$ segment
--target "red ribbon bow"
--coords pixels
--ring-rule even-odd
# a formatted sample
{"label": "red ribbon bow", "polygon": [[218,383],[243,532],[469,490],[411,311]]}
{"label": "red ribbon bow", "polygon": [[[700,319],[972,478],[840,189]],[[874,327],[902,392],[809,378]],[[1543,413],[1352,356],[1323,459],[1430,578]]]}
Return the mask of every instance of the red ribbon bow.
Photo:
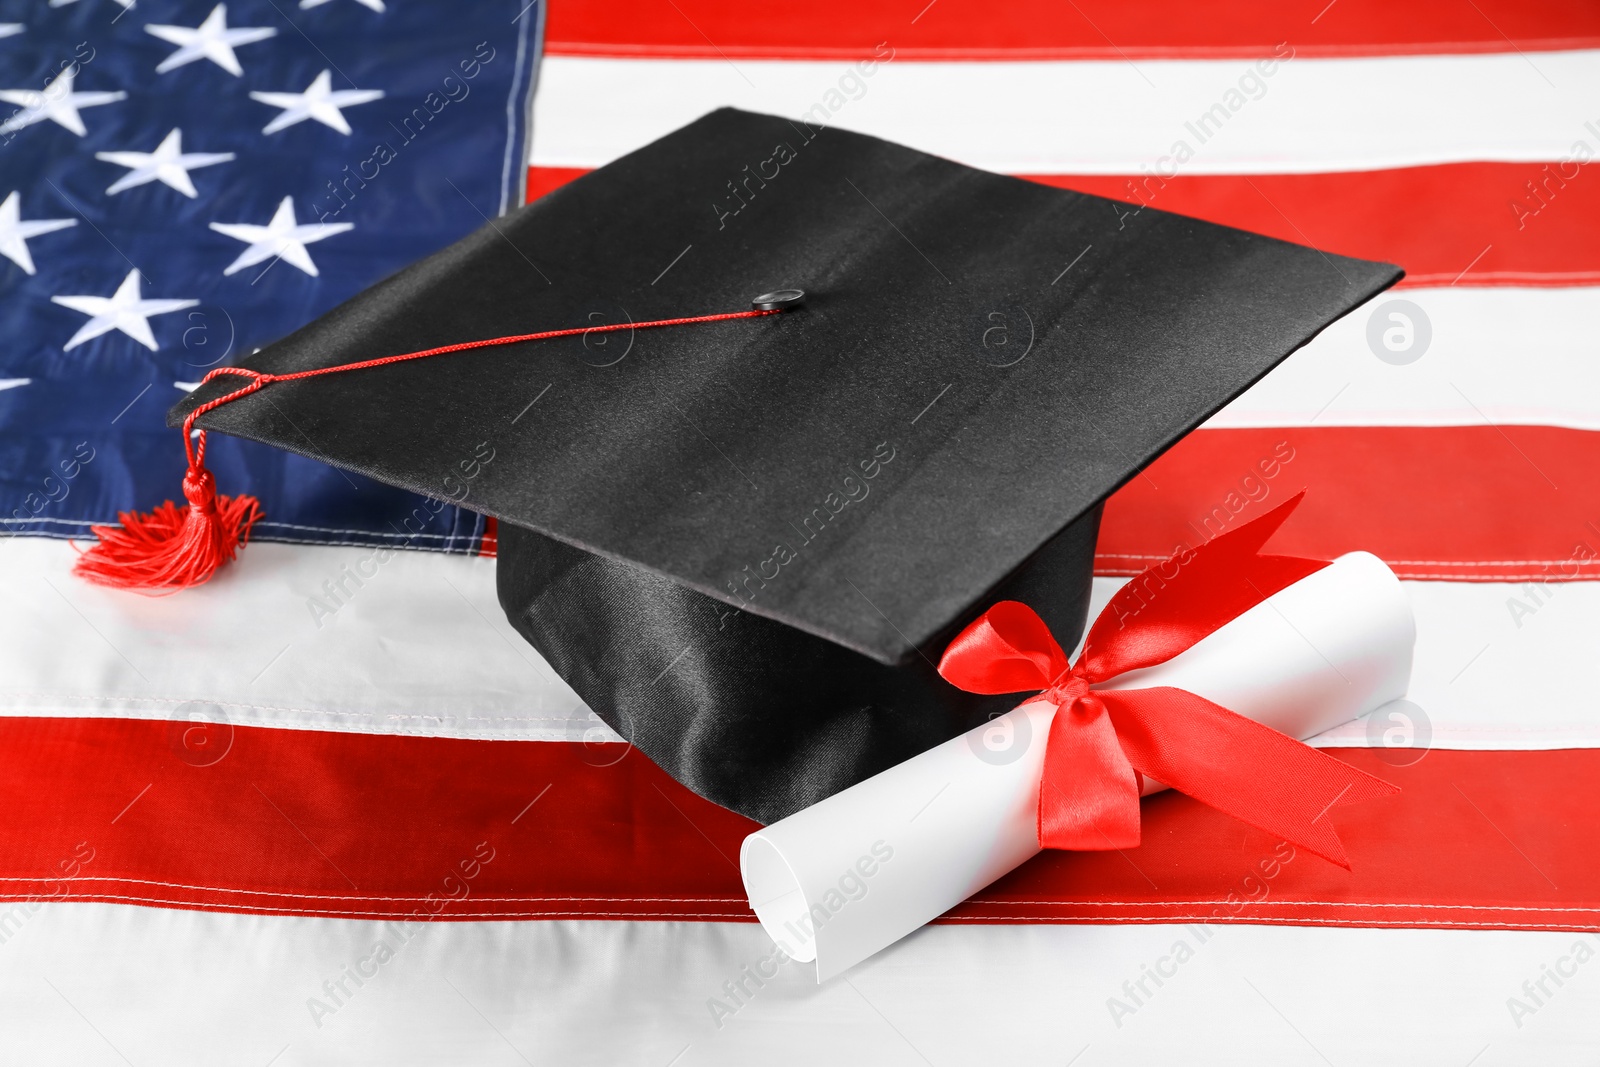
{"label": "red ribbon bow", "polygon": [[1072,666],[1041,617],[1015,600],[998,602],[959,634],[945,651],[938,668],[942,677],[964,690],[988,695],[1038,690],[1058,705],[1048,736],[1038,807],[1038,837],[1043,848],[1096,850],[1138,846],[1141,776],[1147,776],[1349,870],[1349,861],[1326,813],[1337,805],[1394,794],[1397,787],[1188,691],[1168,687],[1100,691],[1091,687],[1126,672],[1164,663],[1266,598],[1328,565],[1326,561],[1260,554],[1260,548],[1299,503],[1303,493],[1261,517],[1146,570],[1123,587],[1095,620],[1078,663]]}

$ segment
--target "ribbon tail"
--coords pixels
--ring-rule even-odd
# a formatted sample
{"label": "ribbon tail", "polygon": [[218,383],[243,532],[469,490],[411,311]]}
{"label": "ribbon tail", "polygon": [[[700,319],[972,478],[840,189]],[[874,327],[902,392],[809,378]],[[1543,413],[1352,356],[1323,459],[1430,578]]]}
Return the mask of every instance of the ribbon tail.
{"label": "ribbon tail", "polygon": [[1130,764],[1140,772],[1244,822],[1348,869],[1351,865],[1329,815],[1335,806],[1396,794],[1399,788],[1281,733],[1184,690],[1162,687],[1139,690],[1095,692],[1106,708]]}
{"label": "ribbon tail", "polygon": [[1303,492],[1259,518],[1221,534],[1194,549],[1187,549],[1139,574],[1122,587],[1090,626],[1078,672],[1092,682],[1107,680],[1119,674],[1165,662],[1271,596],[1329,565],[1325,560],[1261,554],[1259,549],[1299,505]]}
{"label": "ribbon tail", "polygon": [[1038,813],[1038,838],[1042,848],[1078,850],[1106,850],[1137,847],[1140,841],[1140,780],[1121,747],[1112,722],[1094,693],[1060,706],[1051,723],[1040,786]]}

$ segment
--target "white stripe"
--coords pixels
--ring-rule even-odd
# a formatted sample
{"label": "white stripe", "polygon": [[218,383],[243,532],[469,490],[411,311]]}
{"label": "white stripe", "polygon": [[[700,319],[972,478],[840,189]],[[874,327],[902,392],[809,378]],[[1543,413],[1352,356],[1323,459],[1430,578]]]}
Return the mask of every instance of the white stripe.
{"label": "white stripe", "polygon": [[[12,594],[13,609],[0,615],[0,714],[163,718],[224,713],[234,723],[370,733],[531,740],[616,739],[506,622],[495,596],[492,561],[425,552],[394,552],[359,589],[346,577],[349,595],[319,629],[307,604],[314,595],[329,600],[321,587],[374,558],[375,549],[255,544],[209,585],[172,597],[152,598],[94,588],[70,576],[73,548],[50,539],[16,538],[0,541],[0,586]],[[1430,717],[1435,747],[1469,749],[1600,748],[1600,656],[1600,582],[1584,581],[1529,588],[1501,583],[1406,582],[1420,632],[1410,698]],[[1357,724],[1322,739],[1327,744],[1365,744],[1365,725]],[[1093,610],[1097,612],[1124,579],[1095,579]]]}
{"label": "white stripe", "polygon": [[[1586,120],[1600,124],[1600,51],[1342,59],[1288,59],[1263,78],[1243,60],[927,63],[887,61],[864,79],[844,62],[608,59],[555,56],[544,59],[535,107],[533,160],[536,165],[595,167],[639,147],[718,107],[730,105],[797,118],[821,104],[833,124],[886,138],[983,168],[1010,173],[1134,173],[1172,154],[1180,141],[1193,152],[1179,173],[1244,173],[1358,170],[1469,160],[1551,161],[1567,157],[1579,138],[1600,146],[1600,133],[1584,129]],[[1206,129],[1197,123],[1215,105],[1223,109]],[[1248,94],[1228,95],[1247,79]]]}
{"label": "white stripe", "polygon": [[[44,904],[0,948],[0,998],[10,1006],[4,1041],[9,1063],[212,1065],[218,1062],[295,1067],[311,1064],[641,1064],[649,1067],[766,1064],[1183,1064],[1532,1064],[1599,1047],[1593,1021],[1600,1013],[1600,943],[1592,933],[1217,925],[1202,944],[1194,926],[989,925],[929,927],[825,986],[792,961],[758,986],[743,971],[769,956],[772,944],[754,924],[574,921],[433,923],[406,940],[377,922],[235,915],[93,904]],[[1570,973],[1558,986],[1548,978],[1533,1011],[1515,1020],[1506,1003],[1556,963]],[[1158,962],[1168,975],[1158,987],[1143,971]],[[1112,997],[1134,1009],[1112,1019]],[[380,941],[393,955],[380,965],[373,956]],[[311,999],[333,1008],[313,1021]],[[727,990],[741,980],[747,993],[735,1001]],[[713,997],[730,1012],[713,1019]],[[344,975],[361,966],[360,986]],[[323,988],[338,979],[348,995]]]}
{"label": "white stripe", "polygon": [[430,552],[256,543],[206,585],[171,596],[149,597],[91,586],[69,574],[76,554],[71,545],[51,539],[17,537],[0,541],[0,588],[7,590],[9,611],[0,612],[0,714],[160,718],[223,715],[233,723],[376,733],[542,740],[578,739],[598,727],[597,737],[614,737],[508,624],[496,598],[493,560]]}
{"label": "white stripe", "polygon": [[[1207,427],[1413,425],[1541,424],[1600,431],[1600,360],[1595,359],[1596,323],[1600,321],[1600,288],[1447,288],[1416,288],[1381,295],[1334,324],[1207,422]],[[1383,331],[1409,329],[1413,346],[1425,328],[1432,336],[1414,362],[1398,366],[1379,357],[1378,351],[1395,358],[1384,346]],[[1375,347],[1368,335],[1374,328],[1379,335]],[[1403,331],[1390,339],[1405,344]]]}
{"label": "white stripe", "polygon": [[[1600,582],[1531,584],[1431,582],[1405,582],[1417,619],[1416,659],[1409,699],[1431,723],[1433,748],[1470,750],[1584,748],[1600,747],[1600,661]],[[1340,747],[1369,745],[1368,724],[1359,720],[1320,736],[1318,744]]]}
{"label": "white stripe", "polygon": [[[1435,749],[1526,750],[1600,747],[1600,660],[1590,650],[1600,646],[1600,582],[1551,583],[1540,587],[1502,583],[1403,581],[1412,604],[1418,632],[1409,701],[1420,709],[1421,729]],[[1312,739],[1312,744],[1330,747],[1368,746],[1368,721],[1358,720]],[[1095,578],[1090,615],[1095,616],[1126,578]]]}

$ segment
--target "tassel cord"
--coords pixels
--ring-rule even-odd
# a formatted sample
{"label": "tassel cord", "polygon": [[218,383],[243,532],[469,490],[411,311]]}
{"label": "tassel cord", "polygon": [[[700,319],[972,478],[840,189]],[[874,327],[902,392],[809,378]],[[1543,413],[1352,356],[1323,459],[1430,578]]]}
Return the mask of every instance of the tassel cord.
{"label": "tassel cord", "polygon": [[278,382],[293,381],[488,347],[598,333],[762,317],[782,313],[780,308],[757,308],[748,311],[544,331],[447,345],[403,354],[284,374],[272,374],[241,367],[216,367],[202,379],[202,386],[223,375],[248,378],[239,388],[197,406],[184,418],[183,431],[187,468],[182,486],[188,507],[182,510],[170,500],[148,513],[119,513],[120,526],[103,525],[91,527],[99,541],[81,554],[73,571],[95,584],[158,595],[201,584],[237,555],[263,513],[257,498],[246,495],[231,497],[217,494],[213,475],[205,468],[206,431],[195,429],[195,421],[206,413]]}

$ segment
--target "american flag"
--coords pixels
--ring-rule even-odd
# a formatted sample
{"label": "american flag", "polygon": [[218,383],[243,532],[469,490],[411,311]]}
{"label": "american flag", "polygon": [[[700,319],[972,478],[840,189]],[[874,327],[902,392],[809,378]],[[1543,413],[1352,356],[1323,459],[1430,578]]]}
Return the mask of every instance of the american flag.
{"label": "american flag", "polygon": [[[14,536],[0,540],[0,812],[0,1061],[26,1063],[751,1063],[1534,1063],[1600,1051],[1600,798],[1600,385],[1594,325],[1600,306],[1600,9],[1558,0],[1057,3],[735,4],[719,0],[574,1],[432,9],[413,0],[51,2],[0,17],[0,317],[0,519]],[[269,518],[242,559],[201,589],[155,600],[86,586],[68,575],[83,526],[172,495],[183,459],[163,411],[209,367],[272,340],[424,253],[553,188],[724,104],[867,131],[974,165],[1115,198],[1127,227],[1147,208],[1177,211],[1407,268],[1407,281],[1329,329],[1111,499],[1099,545],[1095,611],[1128,573],[1309,489],[1299,516],[1272,545],[1299,556],[1372,550],[1405,579],[1420,634],[1410,703],[1316,740],[1404,788],[1397,800],[1337,814],[1355,869],[1348,875],[1177,795],[1145,802],[1145,843],[1133,851],[1043,855],[921,932],[827,985],[779,960],[747,908],[734,857],[751,824],[692,795],[615,737],[505,623],[495,599],[491,540],[478,517],[216,436],[219,483],[262,496]]]}

